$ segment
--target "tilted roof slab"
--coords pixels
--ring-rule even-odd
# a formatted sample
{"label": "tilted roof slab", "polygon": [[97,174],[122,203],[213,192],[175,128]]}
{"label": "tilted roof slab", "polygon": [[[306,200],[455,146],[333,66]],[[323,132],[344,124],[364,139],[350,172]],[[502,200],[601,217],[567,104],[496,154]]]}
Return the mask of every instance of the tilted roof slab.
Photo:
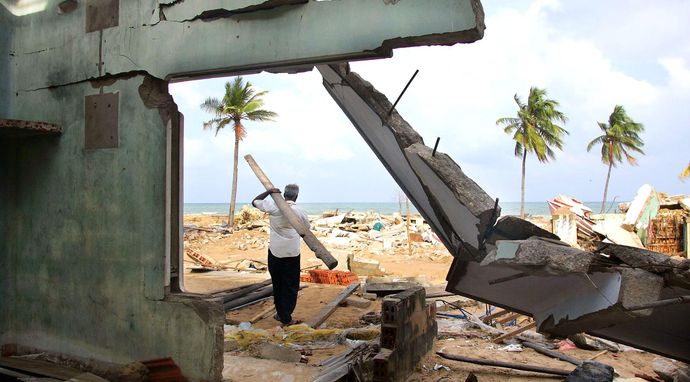
{"label": "tilted roof slab", "polygon": [[[614,246],[605,248],[610,254],[587,252],[573,248],[528,222],[517,218],[504,218],[494,227],[500,209],[494,209],[494,200],[468,177],[450,157],[426,146],[418,133],[395,111],[387,98],[345,65],[322,65],[317,67],[323,76],[325,88],[343,110],[367,143],[455,258],[447,277],[449,291],[534,317],[540,330],[562,336],[582,332],[587,332],[684,361],[690,361],[690,333],[685,322],[690,315],[690,304],[665,306],[649,309],[630,311],[628,307],[650,303],[672,297],[690,294],[684,283],[687,278],[687,263],[675,264],[671,271],[667,260]],[[652,262],[647,264],[640,256]]]}

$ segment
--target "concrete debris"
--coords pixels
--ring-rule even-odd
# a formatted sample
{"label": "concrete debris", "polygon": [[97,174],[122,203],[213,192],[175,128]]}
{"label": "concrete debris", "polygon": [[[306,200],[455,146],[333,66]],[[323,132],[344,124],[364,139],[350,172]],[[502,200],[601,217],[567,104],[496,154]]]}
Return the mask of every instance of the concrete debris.
{"label": "concrete debris", "polygon": [[[594,224],[590,217],[592,210],[584,205],[584,203],[576,199],[563,195],[559,195],[552,200],[548,201],[549,208],[552,216],[559,216],[558,220],[560,224],[564,225],[570,220],[573,219],[568,217],[569,213],[575,214],[574,219],[577,227],[577,237],[585,239],[593,235],[592,225]],[[565,238],[561,238],[565,241],[570,243],[572,240],[571,234],[567,234]],[[573,228],[566,228],[569,230]],[[569,224],[567,227],[571,227]],[[561,229],[565,229],[565,226]]]}
{"label": "concrete debris", "polygon": [[385,275],[385,270],[381,268],[380,263],[378,260],[362,258],[358,258],[353,255],[355,254],[349,254],[347,260],[347,266],[350,271],[358,275],[365,276],[381,276]]}
{"label": "concrete debris", "polygon": [[670,257],[666,255],[643,249],[629,247],[620,245],[604,243],[600,243],[597,250],[599,252],[607,255],[619,261],[628,266],[645,270],[662,276],[668,285],[690,289],[690,260],[686,259],[682,260]]}
{"label": "concrete debris", "polygon": [[300,362],[301,357],[300,353],[294,350],[287,348],[283,346],[267,342],[259,344],[256,349],[260,358],[277,360],[279,361],[296,363]]}
{"label": "concrete debris", "polygon": [[498,220],[488,236],[486,240],[487,243],[494,244],[499,240],[524,240],[534,236],[547,238],[557,240],[559,240],[559,236],[539,227],[533,223],[515,216],[502,216]]}
{"label": "concrete debris", "polygon": [[147,366],[140,362],[133,362],[126,365],[118,371],[117,381],[122,382],[135,382],[146,381],[148,377],[149,372]]}
{"label": "concrete debris", "polygon": [[648,184],[644,184],[639,188],[635,197],[631,203],[629,208],[625,215],[625,219],[622,225],[623,227],[631,232],[644,229],[652,218],[657,215],[660,203],[656,192],[652,186]]}
{"label": "concrete debris", "polygon": [[607,218],[598,222],[593,226],[593,230],[598,234],[604,237],[606,241],[616,244],[639,248],[644,248],[644,247],[638,235],[625,229],[621,225],[622,219],[609,218],[607,215]]}
{"label": "concrete debris", "polygon": [[618,352],[620,349],[618,345],[609,341],[604,340],[588,335],[584,333],[578,333],[568,336],[568,337],[578,348],[586,350],[605,350],[613,352]]}
{"label": "concrete debris", "polygon": [[362,298],[373,301],[374,300],[376,300],[378,296],[374,293],[370,293],[366,292],[367,293],[362,293]]}
{"label": "concrete debris", "polygon": [[491,264],[498,266],[503,266],[537,275],[563,275],[575,273],[584,273],[588,272],[597,255],[564,245],[555,241],[547,241],[542,239],[534,238],[535,239],[508,241],[498,241],[496,249],[488,254],[481,263],[482,267]]}
{"label": "concrete debris", "polygon": [[371,300],[354,296],[351,296],[346,299],[342,302],[347,306],[352,306],[357,308],[364,309],[368,308],[371,306],[372,302]]}
{"label": "concrete debris", "polygon": [[366,293],[373,293],[380,297],[381,296],[385,296],[401,292],[415,288],[420,286],[418,285],[420,284],[406,281],[399,281],[397,282],[393,281],[389,282],[385,281],[378,281],[370,278],[365,285],[364,289]]}
{"label": "concrete debris", "polygon": [[688,365],[680,362],[660,357],[655,357],[652,362],[652,369],[664,382],[690,382],[690,369]]}

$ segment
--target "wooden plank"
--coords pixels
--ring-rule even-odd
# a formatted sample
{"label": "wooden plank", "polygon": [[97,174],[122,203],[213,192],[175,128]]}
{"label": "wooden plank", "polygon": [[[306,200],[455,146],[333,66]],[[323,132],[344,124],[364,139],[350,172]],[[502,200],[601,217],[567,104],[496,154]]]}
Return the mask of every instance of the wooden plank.
{"label": "wooden plank", "polygon": [[335,310],[342,301],[343,301],[357,289],[361,285],[358,283],[351,284],[344,290],[333,300],[326,305],[315,317],[305,323],[313,328],[316,328],[322,324]]}
{"label": "wooden plank", "polygon": [[271,303],[267,308],[257,314],[248,321],[253,324],[260,320],[272,312],[275,311],[275,304]]}
{"label": "wooden plank", "polygon": [[482,320],[484,322],[490,322],[496,318],[512,312],[508,310],[499,310],[483,317]]}
{"label": "wooden plank", "polygon": [[510,338],[516,335],[532,328],[536,327],[536,321],[529,324],[510,332],[504,334],[497,337],[492,341],[495,343],[501,343],[506,339]]}
{"label": "wooden plank", "polygon": [[516,319],[521,315],[517,313],[513,313],[509,315],[508,316],[497,319],[494,321],[502,325]]}
{"label": "wooden plank", "polygon": [[0,357],[0,366],[16,370],[20,370],[39,375],[65,380],[70,379],[83,373],[82,371],[72,368],[62,366],[45,361],[11,357]]}
{"label": "wooden plank", "polygon": [[[292,226],[303,239],[306,244],[315,254],[318,258],[322,260],[329,269],[333,269],[337,266],[338,262],[308,228],[303,223],[297,216],[281,195],[276,193],[271,193],[270,195],[278,208]],[[267,190],[275,188],[266,175],[254,160],[251,155],[245,155],[245,159],[261,183]]]}
{"label": "wooden plank", "polygon": [[223,306],[225,311],[231,310],[253,301],[255,301],[267,297],[271,296],[273,293],[273,285],[262,288],[254,291],[243,296],[235,299],[224,302]]}
{"label": "wooden plank", "polygon": [[[522,340],[522,345],[526,347],[530,348],[540,353],[572,364],[578,366],[582,364],[582,361],[576,358],[562,353],[554,350],[548,349],[541,345],[530,341]],[[520,339],[520,336],[517,337]]]}
{"label": "wooden plank", "polygon": [[7,376],[17,378],[28,378],[32,377],[30,375],[21,373],[14,370],[4,368],[0,367],[0,380],[4,380],[3,376]]}
{"label": "wooden plank", "polygon": [[479,359],[467,357],[460,355],[448,354],[441,351],[436,353],[444,358],[464,362],[488,366],[508,368],[519,370],[543,373],[564,376],[569,375],[571,371],[559,369],[549,368],[537,365],[529,365],[499,361]]}
{"label": "wooden plank", "polygon": [[226,303],[244,296],[252,292],[272,284],[272,279],[267,279],[259,283],[251,284],[247,285],[236,291],[225,294],[221,296],[216,297],[222,297],[224,303]]}

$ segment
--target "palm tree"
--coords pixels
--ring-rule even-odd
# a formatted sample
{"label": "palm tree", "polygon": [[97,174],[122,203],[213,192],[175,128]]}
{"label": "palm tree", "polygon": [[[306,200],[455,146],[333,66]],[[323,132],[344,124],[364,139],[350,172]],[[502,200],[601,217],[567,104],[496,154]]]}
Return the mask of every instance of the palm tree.
{"label": "palm tree", "polygon": [[234,131],[234,151],[232,189],[228,220],[228,228],[232,231],[234,227],[234,217],[237,188],[238,156],[239,143],[247,134],[246,130],[242,123],[243,120],[254,121],[269,121],[277,117],[277,113],[263,109],[264,102],[261,98],[267,91],[256,92],[249,81],[245,82],[241,76],[235,78],[233,82],[225,82],[225,94],[222,100],[215,98],[209,97],[200,105],[201,109],[214,114],[215,118],[203,123],[203,129],[215,129],[216,136],[221,129],[231,124]]}
{"label": "palm tree", "polygon": [[534,153],[540,162],[547,162],[551,159],[555,159],[555,154],[550,145],[562,150],[563,143],[561,138],[565,134],[569,134],[567,130],[559,126],[555,122],[566,122],[567,118],[564,114],[556,109],[560,105],[557,101],[546,98],[546,89],[531,87],[526,105],[516,93],[514,99],[518,106],[517,117],[513,118],[501,118],[496,121],[497,125],[504,127],[504,133],[511,134],[515,143],[515,155],[522,158],[522,172],[520,217],[524,218],[525,182],[525,168],[527,153],[530,152]]}
{"label": "palm tree", "polygon": [[689,176],[690,178],[690,162],[687,167],[683,170],[679,176],[679,178],[683,181],[685,181]]}
{"label": "palm tree", "polygon": [[616,105],[608,120],[608,123],[597,122],[604,134],[592,140],[587,147],[588,153],[596,144],[601,144],[601,159],[604,164],[608,166],[608,170],[601,209],[601,213],[604,213],[608,188],[612,167],[616,167],[616,163],[622,163],[623,154],[631,165],[636,165],[637,160],[629,153],[633,151],[644,155],[642,148],[644,144],[638,134],[645,130],[642,124],[634,122],[626,113],[623,106]]}

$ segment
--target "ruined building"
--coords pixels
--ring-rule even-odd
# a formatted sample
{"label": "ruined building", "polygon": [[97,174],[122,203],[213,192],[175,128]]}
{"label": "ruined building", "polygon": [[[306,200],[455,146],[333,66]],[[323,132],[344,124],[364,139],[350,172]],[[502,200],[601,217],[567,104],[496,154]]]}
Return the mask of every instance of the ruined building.
{"label": "ruined building", "polygon": [[167,90],[169,81],[258,72],[292,72],[310,69],[317,64],[390,57],[393,48],[477,41],[483,34],[483,14],[479,0],[436,0],[432,6],[388,0],[311,1],[307,0],[232,0],[206,1],[139,0],[1,0],[0,5],[0,345],[5,349],[34,348],[75,357],[120,363],[171,355],[192,380],[219,380],[222,367],[223,313],[219,304],[185,293],[181,277],[182,117]]}

